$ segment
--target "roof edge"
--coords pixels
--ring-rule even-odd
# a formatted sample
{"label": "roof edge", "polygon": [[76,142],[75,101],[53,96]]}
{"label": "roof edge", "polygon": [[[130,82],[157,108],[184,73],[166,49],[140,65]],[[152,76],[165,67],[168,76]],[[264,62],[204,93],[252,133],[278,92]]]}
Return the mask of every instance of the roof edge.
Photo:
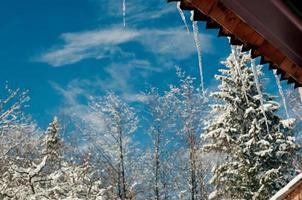
{"label": "roof edge", "polygon": [[271,196],[270,200],[282,200],[289,194],[294,190],[295,190],[296,187],[302,179],[302,173],[301,173],[298,175],[285,186],[280,190],[272,197]]}

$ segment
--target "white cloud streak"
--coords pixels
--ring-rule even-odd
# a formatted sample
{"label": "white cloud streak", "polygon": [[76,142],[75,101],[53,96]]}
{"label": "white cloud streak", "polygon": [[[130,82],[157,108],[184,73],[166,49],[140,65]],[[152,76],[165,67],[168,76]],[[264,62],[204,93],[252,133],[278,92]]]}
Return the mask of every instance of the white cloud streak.
{"label": "white cloud streak", "polygon": [[61,47],[51,49],[39,56],[36,60],[41,62],[45,62],[55,67],[64,66],[62,65],[72,64],[87,58],[93,58],[100,59],[111,55],[119,51],[118,45],[127,42],[141,34],[137,31],[130,30],[126,30],[119,28],[112,28],[105,30],[97,30],[75,33],[65,33],[61,35],[61,39],[62,39],[64,43]]}
{"label": "white cloud streak", "polygon": [[53,88],[61,95],[63,96],[64,100],[64,104],[60,109],[61,114],[67,116],[71,119],[78,121],[85,124],[86,128],[90,128],[94,130],[102,131],[106,129],[104,120],[102,116],[98,113],[91,110],[88,105],[80,101],[79,102],[80,97],[84,97],[86,101],[90,98],[91,94],[85,87],[91,83],[86,80],[74,80],[68,84],[66,88],[64,88],[59,85],[55,83],[52,83]]}
{"label": "white cloud streak", "polygon": [[[64,44],[58,47],[53,48],[43,53],[35,60],[38,61],[47,63],[52,66],[57,67],[75,63],[88,58],[101,59],[108,57],[110,58],[117,55],[126,56],[130,53],[121,48],[120,44],[125,44],[129,42],[136,42],[144,46],[145,50],[156,55],[169,56],[174,59],[184,59],[196,53],[192,36],[187,34],[186,32],[177,28],[160,30],[154,29],[146,29],[140,30],[132,29],[110,28],[111,29],[89,31],[76,33],[66,33],[62,34],[61,39],[63,40]],[[212,51],[211,40],[211,36],[203,34],[201,34],[201,39],[203,47],[205,53],[208,53]]]}
{"label": "white cloud streak", "polygon": [[[196,48],[195,50],[193,35],[190,35],[182,29],[178,29],[174,28],[175,29],[155,30],[149,30],[144,32],[145,34],[140,38],[140,42],[147,48],[155,54],[159,55],[168,56],[171,58],[179,60],[180,59],[184,59],[196,53]],[[200,35],[203,48],[205,53],[211,53],[213,50],[211,39],[213,38],[211,36],[204,34]]]}
{"label": "white cloud streak", "polygon": [[[170,14],[176,11],[175,7],[171,4],[167,4],[166,1],[152,0],[137,0],[133,1],[126,1],[126,5],[127,9],[126,12],[126,16],[128,24],[134,24],[145,23],[146,21],[155,20],[159,19],[166,15]],[[98,5],[98,9],[100,14],[99,19],[101,21],[106,21],[107,17],[109,17],[112,19],[120,20],[121,25],[122,23],[122,1],[94,0],[94,4]]]}

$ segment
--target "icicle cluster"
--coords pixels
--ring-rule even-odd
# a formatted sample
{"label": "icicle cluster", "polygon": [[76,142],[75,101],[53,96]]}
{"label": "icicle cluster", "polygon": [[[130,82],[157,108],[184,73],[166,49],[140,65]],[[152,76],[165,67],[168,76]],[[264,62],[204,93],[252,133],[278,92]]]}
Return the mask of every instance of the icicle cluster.
{"label": "icicle cluster", "polygon": [[123,26],[126,27],[126,0],[123,0],[122,11],[123,9]]}
{"label": "icicle cluster", "polygon": [[234,62],[235,60],[235,66],[240,78],[242,85],[242,87],[243,93],[248,104],[249,101],[246,93],[247,89],[246,88],[245,83],[242,76],[241,66],[239,65],[242,63],[238,63],[239,58],[238,54],[238,50],[240,53],[240,47],[235,46],[231,46],[233,53],[235,57]]}
{"label": "icicle cluster", "polygon": [[199,36],[200,35],[199,32],[198,28],[197,21],[194,21],[194,11],[192,11],[191,14],[191,18],[193,30],[194,39],[197,51],[198,57],[199,70],[200,76],[200,85],[202,92],[203,97],[205,97],[205,92],[204,83],[203,72],[202,57],[202,53],[201,44]]}
{"label": "icicle cluster", "polygon": [[186,21],[186,18],[183,11],[180,7],[180,4],[182,3],[178,2],[177,3],[177,8],[179,12],[181,18],[184,24],[188,34],[190,33],[190,31]]}
{"label": "icicle cluster", "polygon": [[261,89],[258,76],[256,67],[255,62],[254,58],[253,60],[252,58],[251,65],[251,66],[253,73],[256,86],[260,100],[261,106],[261,110],[263,114],[265,121],[267,129],[267,133],[269,134],[270,133],[269,128],[268,120],[265,112],[264,105],[263,95]]}
{"label": "icicle cluster", "polygon": [[274,73],[275,79],[277,84],[278,90],[282,100],[283,104],[286,114],[286,115],[289,120],[289,115],[287,106],[285,98],[283,91],[278,75],[277,76],[276,71],[272,72]]}

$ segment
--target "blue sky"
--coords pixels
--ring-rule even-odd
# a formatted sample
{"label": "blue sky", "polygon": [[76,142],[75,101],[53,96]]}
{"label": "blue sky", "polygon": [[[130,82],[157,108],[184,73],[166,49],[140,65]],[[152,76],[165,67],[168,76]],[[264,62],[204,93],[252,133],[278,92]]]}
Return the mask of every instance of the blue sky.
{"label": "blue sky", "polygon": [[[122,10],[122,1],[94,0],[31,0],[27,1],[11,0],[3,0],[0,4],[0,43],[2,47],[0,51],[0,84],[3,85],[6,80],[12,88],[18,87],[30,90],[31,102],[28,111],[43,128],[51,120],[52,116],[66,109],[70,112],[84,114],[81,104],[85,98],[95,94],[101,94],[108,90],[114,90],[130,103],[134,103],[140,100],[140,92],[145,90],[146,83],[156,86],[163,90],[167,89],[167,85],[176,81],[174,65],[180,66],[189,74],[198,77],[198,61],[193,36],[187,34],[174,3],[168,4],[163,0],[126,0],[126,28],[123,27]],[[212,91],[216,84],[213,77],[220,65],[220,61],[228,55],[229,51],[227,38],[216,38],[217,30],[205,30],[205,25],[199,22],[199,27],[203,53],[205,87]],[[274,81],[267,89],[275,93],[276,89]],[[266,70],[267,74],[271,77],[271,73]],[[189,13],[185,13],[189,21]]]}

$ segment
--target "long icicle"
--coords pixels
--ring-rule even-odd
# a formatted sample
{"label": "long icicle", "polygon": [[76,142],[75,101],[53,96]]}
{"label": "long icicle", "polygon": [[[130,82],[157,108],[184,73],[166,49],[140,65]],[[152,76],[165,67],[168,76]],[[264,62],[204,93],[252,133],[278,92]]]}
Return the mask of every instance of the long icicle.
{"label": "long icicle", "polygon": [[122,11],[123,9],[123,26],[126,27],[126,0],[123,0]]}
{"label": "long icicle", "polygon": [[286,114],[286,115],[289,120],[289,115],[287,106],[285,98],[281,84],[281,83],[277,74],[276,71],[273,71],[273,75],[274,74],[278,89],[280,95],[282,100],[283,104]]}
{"label": "long icicle", "polygon": [[269,128],[268,121],[264,108],[263,94],[262,94],[259,81],[256,67],[255,62],[255,61],[253,58],[251,61],[251,66],[253,74],[255,81],[256,86],[258,93],[258,94],[260,97],[261,110],[263,114],[265,121],[268,135],[270,133]]}
{"label": "long icicle", "polygon": [[245,86],[245,83],[243,79],[241,67],[239,61],[238,63],[239,58],[238,54],[238,50],[241,51],[238,49],[236,48],[239,48],[233,45],[231,45],[231,47],[235,57],[235,66],[240,78],[242,84],[242,88],[245,98],[248,104],[249,102],[247,95],[247,91],[246,93],[247,90]]}
{"label": "long icicle", "polygon": [[205,97],[205,90],[204,85],[203,72],[202,57],[202,53],[201,44],[199,36],[200,35],[199,32],[197,22],[198,21],[194,21],[194,11],[191,11],[191,18],[193,30],[193,33],[196,47],[198,56],[199,71],[200,77],[200,86],[202,91],[202,96]]}
{"label": "long icicle", "polygon": [[182,3],[178,2],[177,3],[177,8],[179,12],[181,18],[186,28],[188,35],[190,32],[190,31],[186,21],[186,18],[183,11],[180,7],[180,4]]}

